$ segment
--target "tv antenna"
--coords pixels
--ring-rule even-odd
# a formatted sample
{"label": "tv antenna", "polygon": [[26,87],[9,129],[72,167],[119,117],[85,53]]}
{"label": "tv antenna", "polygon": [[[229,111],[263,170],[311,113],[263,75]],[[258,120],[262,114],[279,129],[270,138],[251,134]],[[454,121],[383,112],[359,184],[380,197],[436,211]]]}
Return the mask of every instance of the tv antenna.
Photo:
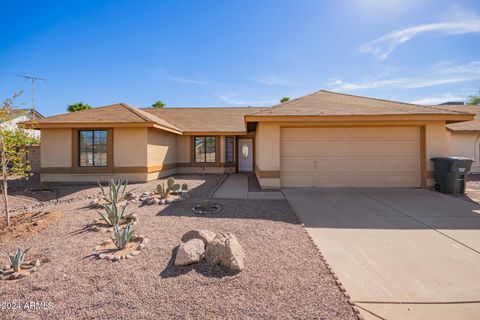
{"label": "tv antenna", "polygon": [[25,79],[26,80],[31,80],[32,92],[32,109],[31,107],[32,113],[35,111],[35,81],[45,81],[48,79],[27,75],[17,75],[17,76]]}

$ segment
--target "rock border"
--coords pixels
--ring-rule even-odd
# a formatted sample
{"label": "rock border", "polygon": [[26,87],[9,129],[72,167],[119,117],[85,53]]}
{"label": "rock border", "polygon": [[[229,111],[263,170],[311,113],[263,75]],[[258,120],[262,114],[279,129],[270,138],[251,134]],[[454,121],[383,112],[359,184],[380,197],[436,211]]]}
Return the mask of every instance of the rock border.
{"label": "rock border", "polygon": [[1,268],[0,269],[0,280],[15,280],[27,277],[30,274],[38,271],[38,267],[42,264],[40,259],[36,259],[25,263],[22,263],[21,267],[22,271],[20,272],[15,272],[11,266],[12,265],[7,265]]}
{"label": "rock border", "polygon": [[130,259],[140,254],[141,250],[143,250],[149,242],[149,239],[143,235],[133,235],[131,242],[138,242],[138,244],[135,249],[135,250],[121,254],[117,254],[124,250],[116,250],[114,254],[99,252],[104,246],[113,242],[112,239],[104,241],[98,245],[94,249],[94,255],[99,259],[103,259],[111,261],[118,261],[126,259]]}
{"label": "rock border", "polygon": [[214,209],[215,210],[203,210],[203,206],[201,202],[200,204],[195,205],[192,209],[192,211],[196,214],[215,214],[219,213],[223,210],[223,206],[219,204],[215,203],[212,203],[210,207]]}
{"label": "rock border", "polygon": [[365,320],[362,314],[361,316],[360,309],[356,305],[338,277],[328,262],[320,249],[317,245],[314,240],[308,232],[304,223],[301,223],[302,229],[313,245],[315,249],[319,255],[321,260],[324,264],[326,268],[328,273],[332,276],[334,280],[334,284],[336,285],[339,290],[347,300],[347,302],[351,307],[357,320]]}

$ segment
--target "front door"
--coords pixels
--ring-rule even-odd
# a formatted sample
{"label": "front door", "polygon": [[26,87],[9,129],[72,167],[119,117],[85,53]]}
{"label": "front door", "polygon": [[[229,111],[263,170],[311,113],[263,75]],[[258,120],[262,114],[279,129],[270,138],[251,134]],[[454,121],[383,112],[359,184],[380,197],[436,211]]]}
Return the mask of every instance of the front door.
{"label": "front door", "polygon": [[253,170],[253,139],[238,139],[238,171],[243,172],[252,172]]}

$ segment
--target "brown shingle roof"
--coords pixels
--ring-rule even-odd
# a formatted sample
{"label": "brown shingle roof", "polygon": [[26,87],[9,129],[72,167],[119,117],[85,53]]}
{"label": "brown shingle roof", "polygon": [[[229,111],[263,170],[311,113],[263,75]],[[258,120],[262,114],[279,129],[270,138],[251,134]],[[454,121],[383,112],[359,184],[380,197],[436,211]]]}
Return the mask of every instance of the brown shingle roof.
{"label": "brown shingle roof", "polygon": [[475,118],[471,121],[467,121],[458,123],[448,124],[447,128],[453,131],[480,131],[480,106],[470,105],[437,105],[439,106],[432,106],[439,109],[461,112],[466,112],[470,113],[475,114]]}
{"label": "brown shingle roof", "polygon": [[332,116],[355,115],[403,115],[410,114],[414,115],[425,114],[458,114],[458,112],[433,108],[417,105],[392,101],[338,93],[322,90],[310,94],[281,104],[259,112],[253,116]]}
{"label": "brown shingle roof", "polygon": [[221,133],[245,132],[246,130],[244,116],[267,109],[268,108],[244,107],[219,107],[215,108],[163,108],[159,109],[155,108],[145,108],[141,110],[165,120],[186,132],[217,132]]}
{"label": "brown shingle roof", "polygon": [[91,123],[151,123],[156,124],[162,127],[176,131],[181,131],[179,128],[165,120],[157,117],[140,109],[136,108],[124,103],[120,103],[96,108],[57,115],[37,120],[37,124],[41,126],[43,124],[56,124]]}

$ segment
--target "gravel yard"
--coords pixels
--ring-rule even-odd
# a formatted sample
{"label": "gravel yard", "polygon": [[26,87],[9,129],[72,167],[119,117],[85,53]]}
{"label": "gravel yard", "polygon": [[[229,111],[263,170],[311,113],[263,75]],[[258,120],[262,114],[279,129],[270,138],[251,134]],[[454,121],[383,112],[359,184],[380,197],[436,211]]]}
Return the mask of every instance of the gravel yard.
{"label": "gravel yard", "polygon": [[[134,229],[151,239],[146,249],[133,259],[116,262],[95,259],[91,255],[93,247],[109,238],[108,234],[97,232],[82,232],[83,227],[99,215],[95,211],[87,208],[88,200],[60,204],[53,207],[64,211],[65,215],[56,223],[28,237],[0,243],[0,265],[7,264],[6,254],[19,246],[31,248],[29,256],[44,255],[51,261],[40,267],[39,271],[21,280],[0,282],[0,303],[15,302],[22,304],[30,301],[51,303],[51,308],[42,311],[0,310],[0,319],[124,319],[128,318],[145,319],[226,319],[356,319],[352,309],[328,272],[317,251],[285,200],[219,200],[224,207],[223,213],[206,216],[195,215],[191,210],[193,205],[208,197],[223,177],[219,175],[175,177],[180,182],[185,181],[196,188],[189,199],[166,206],[157,205],[131,208],[141,219]],[[230,274],[219,267],[210,267],[203,262],[193,266],[177,267],[173,265],[175,248],[186,231],[197,228],[231,232],[236,235],[246,252],[246,269],[239,274]],[[94,194],[99,190],[90,186],[64,196]],[[141,191],[152,189],[159,181],[135,186]]]}

